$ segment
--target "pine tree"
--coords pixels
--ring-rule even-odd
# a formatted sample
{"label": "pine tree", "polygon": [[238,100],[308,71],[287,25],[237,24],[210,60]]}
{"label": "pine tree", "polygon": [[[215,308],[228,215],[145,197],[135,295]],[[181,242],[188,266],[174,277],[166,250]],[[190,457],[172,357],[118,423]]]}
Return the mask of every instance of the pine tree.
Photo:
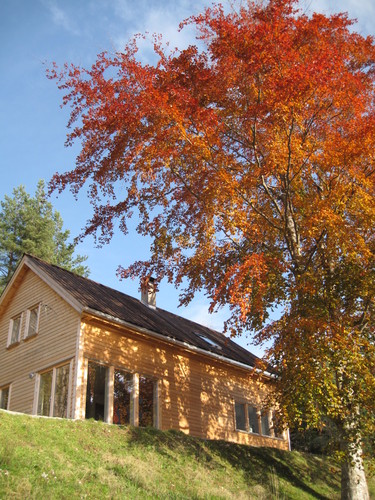
{"label": "pine tree", "polygon": [[28,253],[86,277],[89,273],[88,267],[83,264],[86,260],[86,256],[74,256],[75,244],[69,242],[70,230],[63,230],[63,221],[59,212],[54,210],[46,195],[44,181],[39,180],[34,198],[26,192],[25,187],[21,185],[13,190],[13,196],[5,196],[0,205],[1,209],[0,214],[0,291],[1,293],[11,278],[23,254]]}

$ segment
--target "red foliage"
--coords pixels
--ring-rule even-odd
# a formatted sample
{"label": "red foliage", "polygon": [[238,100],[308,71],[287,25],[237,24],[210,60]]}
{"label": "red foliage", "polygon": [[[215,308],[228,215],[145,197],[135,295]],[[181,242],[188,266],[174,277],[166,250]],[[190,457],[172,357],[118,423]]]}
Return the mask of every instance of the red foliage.
{"label": "red foliage", "polygon": [[[115,219],[125,233],[133,211],[139,218],[138,233],[152,237],[151,258],[120,271],[123,276],[151,273],[180,285],[184,279],[187,286],[180,300],[186,304],[198,290],[204,289],[214,308],[229,303],[232,314],[227,326],[234,334],[249,328],[257,332],[257,340],[272,339],[274,343],[269,355],[282,376],[281,401],[290,417],[299,418],[304,407],[312,423],[319,421],[322,414],[344,419],[358,402],[370,413],[374,399],[374,322],[375,270],[374,249],[375,206],[374,158],[375,126],[374,103],[374,39],[356,34],[346,14],[308,16],[299,12],[297,0],[272,0],[267,3],[251,3],[227,15],[220,6],[214,6],[182,23],[195,25],[204,50],[193,45],[181,52],[168,53],[157,36],[153,43],[159,61],[153,66],[137,61],[137,39],[131,41],[123,53],[100,55],[90,71],[68,65],[60,72],[54,67],[50,75],[66,93],[63,103],[72,107],[67,144],[79,139],[83,145],[73,171],[54,175],[50,188],[62,190],[68,185],[77,193],[87,182],[95,211],[83,234],[99,234],[100,243],[112,237]],[[284,307],[282,318],[264,327],[272,307]]]}

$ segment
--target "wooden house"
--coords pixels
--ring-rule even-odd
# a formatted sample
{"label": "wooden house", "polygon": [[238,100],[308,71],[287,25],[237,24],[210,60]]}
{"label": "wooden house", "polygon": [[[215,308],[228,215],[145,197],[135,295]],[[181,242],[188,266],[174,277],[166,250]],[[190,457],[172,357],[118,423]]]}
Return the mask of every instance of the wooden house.
{"label": "wooden house", "polygon": [[288,432],[279,432],[273,422],[273,411],[263,407],[263,401],[272,387],[272,376],[267,373],[254,377],[256,357],[220,333],[156,307],[152,280],[139,300],[26,254],[0,298],[0,408],[30,414],[77,419],[92,418],[112,424],[152,425],[160,429],[176,429],[195,436],[211,439],[220,439],[240,443],[289,449]]}

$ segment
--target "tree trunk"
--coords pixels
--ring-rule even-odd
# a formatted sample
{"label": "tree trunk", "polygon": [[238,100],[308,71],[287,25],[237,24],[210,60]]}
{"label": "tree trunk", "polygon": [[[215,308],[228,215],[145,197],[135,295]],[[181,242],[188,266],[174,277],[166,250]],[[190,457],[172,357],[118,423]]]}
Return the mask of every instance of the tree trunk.
{"label": "tree trunk", "polygon": [[350,443],[348,446],[348,455],[341,467],[341,500],[370,500],[363,462],[361,446],[357,443]]}

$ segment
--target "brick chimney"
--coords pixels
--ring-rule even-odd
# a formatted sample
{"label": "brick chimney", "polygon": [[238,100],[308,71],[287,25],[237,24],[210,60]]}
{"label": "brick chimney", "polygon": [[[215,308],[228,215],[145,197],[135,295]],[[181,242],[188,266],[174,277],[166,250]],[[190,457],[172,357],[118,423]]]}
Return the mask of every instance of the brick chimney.
{"label": "brick chimney", "polygon": [[156,287],[155,280],[154,278],[150,276],[141,281],[141,302],[151,308],[156,309]]}

